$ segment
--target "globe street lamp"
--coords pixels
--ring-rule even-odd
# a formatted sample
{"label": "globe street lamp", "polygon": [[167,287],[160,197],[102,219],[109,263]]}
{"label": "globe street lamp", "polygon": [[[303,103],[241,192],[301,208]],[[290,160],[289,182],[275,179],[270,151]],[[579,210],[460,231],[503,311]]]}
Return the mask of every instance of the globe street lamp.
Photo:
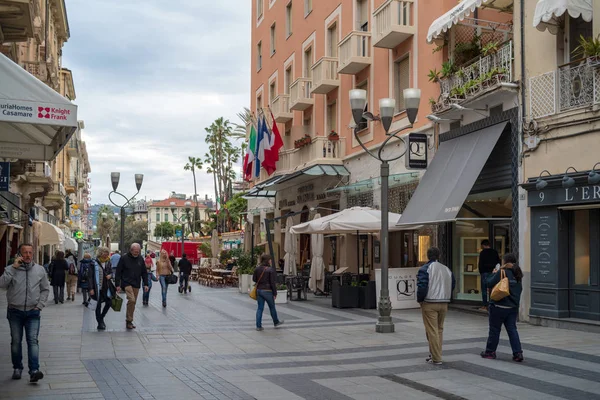
{"label": "globe street lamp", "polygon": [[[356,125],[354,135],[357,141],[367,154],[380,161],[381,199],[381,287],[378,307],[379,315],[376,327],[376,332],[383,333],[392,333],[395,329],[391,316],[392,307],[389,295],[389,287],[388,283],[389,275],[389,244],[388,221],[389,217],[388,194],[389,163],[402,157],[406,152],[406,143],[403,138],[397,136],[399,132],[412,128],[418,112],[421,93],[420,89],[409,88],[403,91],[406,112],[410,125],[389,133],[395,110],[396,99],[386,98],[379,100],[380,116],[375,116],[371,113],[364,111],[367,103],[367,90],[357,89],[350,90],[350,102],[354,121]],[[381,145],[377,153],[370,151],[363,143],[358,133],[360,124],[365,119],[381,122],[386,133],[386,138]],[[404,151],[399,156],[388,158],[383,157],[384,148],[394,137],[404,143]]]}
{"label": "globe street lamp", "polygon": [[[109,194],[109,199],[113,205],[120,208],[120,236],[119,249],[122,255],[124,252],[124,229],[126,216],[125,215],[125,208],[130,205],[131,200],[132,200],[139,194],[143,181],[144,174],[135,174],[135,182],[137,191],[132,197],[128,198],[121,193],[117,192],[118,187],[120,178],[120,172],[111,172],[111,181],[113,189]],[[116,204],[111,197],[114,194],[121,196],[125,201],[125,203],[121,205]]]}
{"label": "globe street lamp", "polygon": [[176,204],[175,202],[170,202],[171,210],[174,221],[174,222],[181,223],[182,230],[181,231],[182,240],[181,253],[182,258],[183,256],[184,250],[185,228],[183,221],[184,221],[186,216],[189,221],[189,216],[191,208],[191,201],[187,201],[183,204],[186,206],[185,210],[186,214],[185,216],[183,215],[179,217],[177,217],[176,212],[177,208],[176,207],[175,208]]}

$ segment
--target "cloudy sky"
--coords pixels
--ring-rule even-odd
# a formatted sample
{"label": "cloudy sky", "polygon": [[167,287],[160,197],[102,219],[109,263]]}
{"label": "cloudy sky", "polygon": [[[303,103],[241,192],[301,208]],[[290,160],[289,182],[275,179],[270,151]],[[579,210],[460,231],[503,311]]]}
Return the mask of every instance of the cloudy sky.
{"label": "cloudy sky", "polygon": [[[120,191],[127,195],[135,193],[134,173],[144,173],[144,182],[140,196],[150,199],[166,198],[171,191],[193,194],[193,181],[191,173],[182,170],[188,156],[204,156],[206,150],[204,128],[217,118],[222,116],[238,123],[236,115],[249,102],[250,26],[250,6],[247,0],[210,1],[206,0],[67,0],[71,37],[63,49],[63,67],[73,70],[79,118],[85,121],[84,136],[91,163],[92,203],[108,203],[111,171],[121,171]],[[203,171],[198,178],[198,191],[201,195],[214,193],[210,176]]]}

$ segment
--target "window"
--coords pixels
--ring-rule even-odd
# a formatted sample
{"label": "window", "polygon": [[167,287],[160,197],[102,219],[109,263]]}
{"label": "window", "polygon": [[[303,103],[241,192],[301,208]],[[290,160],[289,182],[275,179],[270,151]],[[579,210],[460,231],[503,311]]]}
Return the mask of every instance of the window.
{"label": "window", "polygon": [[584,21],[581,17],[577,18],[569,17],[568,27],[569,37],[569,49],[570,61],[573,61],[582,58],[582,56],[577,54],[575,50],[579,45],[580,36],[583,36],[585,38],[589,38],[593,37],[593,26],[591,21],[589,22]]}
{"label": "window", "polygon": [[166,213],[164,215],[164,221],[167,222],[169,221],[169,215],[170,214]]}
{"label": "window", "polygon": [[305,17],[309,15],[312,10],[312,0],[304,0],[304,13]]}
{"label": "window", "polygon": [[327,33],[327,55],[331,57],[337,57],[338,43],[338,35],[337,24],[334,23],[328,28]]}
{"label": "window", "polygon": [[158,212],[156,215],[156,222],[160,222],[160,215]]}
{"label": "window", "polygon": [[292,33],[292,2],[289,2],[286,7],[286,37],[289,37]]}
{"label": "window", "polygon": [[276,90],[275,81],[274,81],[270,83],[269,88],[269,103],[271,107],[276,96]]}
{"label": "window", "polygon": [[263,1],[265,0],[256,0],[257,15],[257,19],[259,19],[262,17],[263,13]]}
{"label": "window", "polygon": [[575,274],[574,279],[576,285],[590,285],[590,214],[589,210],[578,210],[574,212],[574,230],[574,270]]}
{"label": "window", "polygon": [[395,112],[400,112],[406,109],[404,101],[404,97],[403,93],[404,89],[409,88],[410,76],[410,64],[409,57],[406,57],[394,63],[394,84],[395,90],[396,108]]}
{"label": "window", "polygon": [[369,17],[368,12],[368,4],[367,0],[356,0],[356,29],[363,31],[368,31],[368,21]]}
{"label": "window", "polygon": [[330,133],[332,131],[337,131],[337,104],[338,103],[334,102],[327,106],[327,133]]}
{"label": "window", "polygon": [[[363,130],[368,128],[368,121],[364,118],[362,118],[362,119],[358,125],[358,131]],[[365,81],[362,83],[356,86],[357,89],[362,89],[367,91],[367,99],[369,98],[368,83],[368,81]],[[368,111],[368,101],[365,107],[365,112]]]}
{"label": "window", "polygon": [[262,95],[259,95],[257,98],[257,110],[259,110],[263,108]]}
{"label": "window", "polygon": [[262,68],[262,42],[259,42],[257,46],[257,71],[260,71]]}
{"label": "window", "polygon": [[273,55],[276,51],[276,25],[275,23],[271,26],[270,31],[270,35],[271,51],[271,55]]}
{"label": "window", "polygon": [[285,94],[289,94],[290,89],[289,89],[292,82],[292,67],[290,66],[286,68],[284,76],[284,92]]}
{"label": "window", "polygon": [[310,47],[305,50],[304,55],[304,70],[303,77],[310,78],[312,77],[312,72],[313,58],[312,47]]}

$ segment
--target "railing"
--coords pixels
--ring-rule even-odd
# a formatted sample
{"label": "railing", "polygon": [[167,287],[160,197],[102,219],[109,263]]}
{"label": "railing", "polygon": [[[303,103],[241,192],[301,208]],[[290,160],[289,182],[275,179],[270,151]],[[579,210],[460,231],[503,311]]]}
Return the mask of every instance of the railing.
{"label": "railing", "polygon": [[313,87],[318,87],[325,81],[332,81],[339,80],[338,69],[338,59],[334,57],[322,57],[312,66],[313,82]]}
{"label": "railing", "polygon": [[306,99],[311,98],[312,79],[308,78],[302,77],[294,81],[290,87],[290,98],[292,103],[297,101],[302,98]]}
{"label": "railing", "polygon": [[47,162],[30,162],[26,164],[25,168],[25,172],[29,174],[32,174],[46,177],[47,178],[51,177],[51,168]]}
{"label": "railing", "polygon": [[290,95],[285,94],[281,94],[274,98],[272,105],[272,110],[275,117],[279,116],[278,115],[291,113],[290,106]]}
{"label": "railing", "polygon": [[574,109],[600,104],[600,60],[593,58],[589,58],[560,66],[554,71],[530,78],[529,85],[530,114],[531,118],[539,118]]}
{"label": "railing", "polygon": [[345,67],[356,57],[367,58],[371,57],[371,32],[353,31],[345,37],[339,44],[339,70],[341,70]]}
{"label": "railing", "polygon": [[42,81],[46,81],[48,77],[48,70],[44,62],[37,62],[23,61],[23,68],[31,74],[37,78]]}
{"label": "railing", "polygon": [[72,187],[74,188],[78,186],[78,179],[76,178],[71,177],[67,179],[66,180],[66,184],[68,187]]}
{"label": "railing", "polygon": [[61,195],[59,196],[65,197],[66,195],[66,191],[62,183],[60,182],[56,182],[53,184],[53,188],[51,192],[51,193]]}
{"label": "railing", "polygon": [[392,26],[403,27],[410,27],[414,26],[413,19],[413,13],[414,7],[413,0],[389,0],[375,10],[373,14],[375,31],[374,32],[374,39],[376,42],[382,37],[392,30]]}

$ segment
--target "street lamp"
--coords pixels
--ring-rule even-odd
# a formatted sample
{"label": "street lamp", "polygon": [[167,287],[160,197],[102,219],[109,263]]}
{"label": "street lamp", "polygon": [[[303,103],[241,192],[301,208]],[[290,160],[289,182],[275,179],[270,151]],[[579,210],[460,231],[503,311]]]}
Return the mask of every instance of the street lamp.
{"label": "street lamp", "polygon": [[[397,136],[399,132],[412,128],[418,112],[421,93],[420,89],[409,88],[403,91],[404,101],[406,108],[406,112],[410,125],[389,133],[395,109],[395,99],[388,98],[380,99],[379,104],[381,116],[374,116],[373,114],[364,112],[367,101],[367,90],[357,89],[350,90],[350,102],[354,121],[356,125],[354,132],[355,139],[367,154],[380,161],[381,199],[381,287],[378,307],[379,315],[376,327],[376,333],[392,333],[395,329],[391,316],[392,307],[389,295],[388,279],[389,273],[388,268],[389,256],[388,209],[388,192],[389,162],[399,159],[406,153],[406,143],[403,138]],[[387,137],[381,145],[377,153],[371,152],[362,142],[359,133],[359,124],[363,118],[381,122]],[[400,156],[389,158],[383,158],[383,151],[386,146],[394,138],[403,142],[405,149]]]}
{"label": "street lamp", "polygon": [[[184,216],[177,217],[175,213],[177,209],[176,208],[176,203],[174,202],[170,202],[171,210],[174,221],[174,222],[181,223],[182,231],[181,230],[182,241],[181,252],[181,256],[183,256],[184,250],[185,231],[185,227],[183,222],[184,220]],[[189,221],[189,216],[191,208],[191,201],[187,201],[183,204],[187,207],[185,209],[186,215]]]}
{"label": "street lamp", "polygon": [[[143,181],[144,174],[135,174],[135,182],[137,191],[132,197],[128,198],[121,193],[117,192],[118,187],[120,178],[120,172],[111,172],[111,181],[113,189],[109,194],[109,199],[113,205],[120,208],[120,238],[119,247],[121,254],[124,254],[124,229],[126,216],[125,215],[125,208],[130,205],[131,200],[135,198],[139,192],[141,188]],[[114,194],[121,196],[125,201],[125,203],[121,205],[116,204],[111,197]],[[117,215],[115,212],[115,216]]]}

